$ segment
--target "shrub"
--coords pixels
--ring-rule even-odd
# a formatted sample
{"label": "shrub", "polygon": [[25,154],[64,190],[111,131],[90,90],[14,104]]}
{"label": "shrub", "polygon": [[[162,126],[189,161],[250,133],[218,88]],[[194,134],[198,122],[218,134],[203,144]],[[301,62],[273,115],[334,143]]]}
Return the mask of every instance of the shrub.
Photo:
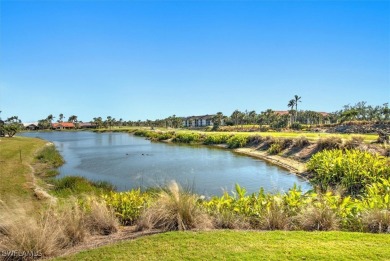
{"label": "shrub", "polygon": [[239,148],[243,147],[247,144],[248,140],[248,136],[247,135],[243,135],[237,134],[228,139],[227,142],[228,148]]}
{"label": "shrub", "polygon": [[85,213],[85,218],[86,226],[89,232],[93,234],[106,235],[111,234],[117,232],[119,224],[117,217],[116,217],[113,209],[109,207],[105,201],[99,200],[94,197],[90,197],[82,200],[82,201],[78,203],[82,206]]}
{"label": "shrub", "polygon": [[365,187],[370,184],[377,181],[381,178],[386,178],[390,177],[390,163],[389,159],[384,157],[357,150],[330,150],[332,151],[325,150],[314,155],[310,160],[307,165],[308,170],[313,172],[314,176],[312,182],[317,185],[323,190],[325,190],[329,187],[335,187],[339,185],[345,188],[348,193],[355,195],[363,192]]}
{"label": "shrub", "polygon": [[253,145],[256,145],[262,142],[263,141],[263,137],[262,137],[259,135],[252,135],[247,138],[247,142]]}
{"label": "shrub", "polygon": [[319,150],[327,150],[338,149],[342,148],[342,142],[341,138],[337,137],[328,137],[326,138],[322,138],[317,141],[317,145]]}
{"label": "shrub", "polygon": [[336,215],[335,211],[325,204],[321,202],[316,202],[318,203],[310,204],[298,215],[297,219],[301,228],[309,231],[318,230],[322,231],[337,230],[339,227],[339,220]]}
{"label": "shrub", "polygon": [[303,148],[309,145],[310,143],[308,139],[304,136],[301,136],[293,140],[293,147],[298,148]]}
{"label": "shrub", "polygon": [[278,142],[279,143],[275,143],[271,144],[270,148],[266,151],[270,154],[277,154],[281,152],[282,151],[282,147],[280,143]]}
{"label": "shrub", "polygon": [[274,196],[269,198],[268,202],[262,214],[261,215],[259,223],[261,229],[272,230],[285,230],[289,228],[290,224],[290,220],[287,214],[284,210],[282,197],[280,195],[276,195]]}
{"label": "shrub", "polygon": [[363,143],[364,139],[363,137],[359,136],[353,136],[351,139],[346,141],[344,145],[344,148],[347,149],[353,149],[357,148]]}
{"label": "shrub", "polygon": [[227,142],[227,140],[232,136],[229,134],[208,134],[205,139],[203,143],[206,145],[217,144],[223,144]]}
{"label": "shrub", "polygon": [[173,142],[184,143],[197,143],[202,142],[202,136],[198,133],[192,133],[182,132],[184,133],[179,133],[173,138]]}
{"label": "shrub", "polygon": [[290,127],[292,129],[297,130],[301,130],[302,129],[302,125],[300,123],[296,122],[294,123],[292,123]]}
{"label": "shrub", "polygon": [[163,231],[178,230],[184,230],[208,228],[212,228],[212,222],[210,218],[200,207],[197,203],[197,198],[195,195],[182,191],[178,184],[176,182],[172,182],[167,189],[162,191],[159,195],[155,203],[145,210],[140,219],[137,227],[142,230],[155,228],[165,230]]}
{"label": "shrub", "polygon": [[105,194],[102,196],[105,201],[109,207],[113,209],[115,214],[123,225],[131,225],[135,224],[138,220],[143,210],[150,204],[152,197],[150,193],[141,192],[140,188],[125,192],[112,192]]}
{"label": "shrub", "polygon": [[390,210],[384,209],[372,209],[365,211],[362,216],[362,221],[364,228],[365,232],[378,233],[390,233]]}

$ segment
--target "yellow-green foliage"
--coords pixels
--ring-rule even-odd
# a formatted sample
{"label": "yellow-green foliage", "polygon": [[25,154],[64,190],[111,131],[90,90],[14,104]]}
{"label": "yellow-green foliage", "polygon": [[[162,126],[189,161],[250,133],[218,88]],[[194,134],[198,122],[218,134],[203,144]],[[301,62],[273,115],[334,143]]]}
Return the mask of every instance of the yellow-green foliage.
{"label": "yellow-green foliage", "polygon": [[238,148],[243,147],[247,144],[248,140],[248,135],[242,134],[236,134],[228,139],[227,142],[228,148]]}
{"label": "yellow-green foliage", "polygon": [[312,182],[320,187],[321,189],[326,190],[329,186],[332,187],[339,185],[343,186],[351,194],[357,194],[363,191],[365,186],[377,181],[381,178],[386,178],[390,177],[390,162],[388,158],[357,150],[325,150],[314,155],[310,160],[307,165],[308,170],[313,172],[314,176]]}
{"label": "yellow-green foliage", "polygon": [[270,148],[266,151],[270,154],[277,154],[281,152],[282,151],[282,147],[280,143],[279,142],[271,144]]}
{"label": "yellow-green foliage", "polygon": [[228,134],[225,134],[217,133],[215,134],[207,134],[207,135],[204,141],[204,144],[208,145],[213,144],[223,144],[227,142],[228,140],[232,135]]}
{"label": "yellow-green foliage", "polygon": [[138,219],[143,211],[150,203],[152,198],[150,194],[143,192],[139,189],[135,189],[127,192],[111,192],[107,194],[103,195],[103,199],[106,201],[107,205],[113,208],[120,221],[124,225],[131,225],[135,223]]}
{"label": "yellow-green foliage", "polygon": [[180,132],[182,133],[177,133],[173,139],[173,142],[186,143],[202,143],[205,137],[201,134],[197,132],[190,133],[186,132]]}

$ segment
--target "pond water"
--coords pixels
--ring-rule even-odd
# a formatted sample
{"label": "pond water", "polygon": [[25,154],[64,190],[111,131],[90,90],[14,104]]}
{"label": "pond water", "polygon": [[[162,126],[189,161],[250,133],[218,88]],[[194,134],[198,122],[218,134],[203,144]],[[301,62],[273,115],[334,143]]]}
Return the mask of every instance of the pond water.
{"label": "pond water", "polygon": [[102,180],[111,182],[121,191],[139,187],[159,186],[174,179],[183,186],[203,195],[221,195],[225,189],[231,193],[236,183],[246,188],[249,193],[258,191],[261,186],[268,192],[288,191],[295,183],[305,191],[311,188],[308,182],[281,168],[253,158],[237,154],[231,151],[212,147],[158,143],[149,141],[143,138],[124,133],[96,133],[85,131],[78,132],[28,132],[21,134],[22,136],[37,137],[53,142],[64,158],[66,163],[59,169],[60,173],[59,177],[70,175],[80,175],[92,180]]}

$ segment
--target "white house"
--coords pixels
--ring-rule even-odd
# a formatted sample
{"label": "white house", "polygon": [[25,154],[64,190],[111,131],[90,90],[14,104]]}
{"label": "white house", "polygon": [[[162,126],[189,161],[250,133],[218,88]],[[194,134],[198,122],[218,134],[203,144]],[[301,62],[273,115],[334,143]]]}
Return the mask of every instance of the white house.
{"label": "white house", "polygon": [[38,122],[31,122],[29,123],[23,123],[23,127],[28,130],[37,130],[39,129]]}
{"label": "white house", "polygon": [[[213,126],[213,118],[216,116],[214,115],[205,115],[201,116],[193,116],[187,117],[183,119],[183,127],[202,127]],[[222,123],[221,125],[223,125]]]}

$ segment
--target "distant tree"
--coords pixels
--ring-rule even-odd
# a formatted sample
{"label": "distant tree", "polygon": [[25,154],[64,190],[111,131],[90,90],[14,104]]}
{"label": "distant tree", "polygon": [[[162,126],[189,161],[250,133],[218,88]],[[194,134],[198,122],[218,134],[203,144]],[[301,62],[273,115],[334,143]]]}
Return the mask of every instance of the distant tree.
{"label": "distant tree", "polygon": [[17,116],[12,116],[5,121],[5,123],[2,128],[3,128],[3,131],[9,136],[7,137],[12,137],[18,132],[21,130],[21,125],[22,127],[21,120],[17,118],[19,117]]}
{"label": "distant tree", "polygon": [[290,112],[290,124],[292,124],[294,120],[293,117],[294,109],[294,105],[295,107],[296,103],[295,99],[291,99],[288,104],[287,106],[290,108],[291,108],[289,112]]}
{"label": "distant tree", "polygon": [[38,120],[38,127],[41,129],[50,129],[52,127],[50,123],[47,119],[40,119],[42,120]]}
{"label": "distant tree", "polygon": [[51,114],[49,115],[48,115],[46,119],[48,122],[51,128],[52,124],[52,120],[53,121],[55,117]]}
{"label": "distant tree", "polygon": [[383,117],[383,118],[385,121],[389,120],[390,116],[390,108],[388,107],[388,103],[384,103],[386,104],[383,104],[383,106],[380,112]]}
{"label": "distant tree", "polygon": [[295,112],[296,110],[295,114],[296,112],[295,118],[297,118],[298,108],[297,110],[298,102],[301,102],[301,97],[297,95],[294,96],[295,102]]}
{"label": "distant tree", "polygon": [[249,112],[248,115],[248,123],[251,124],[255,124],[256,122],[257,115],[255,110],[253,110]]}
{"label": "distant tree", "polygon": [[213,126],[212,130],[214,131],[218,130],[221,124],[222,124],[223,118],[224,117],[222,112],[217,112],[217,113],[213,118]]}
{"label": "distant tree", "polygon": [[113,118],[111,116],[107,116],[105,123],[105,125],[109,127],[110,131],[112,128]]}
{"label": "distant tree", "polygon": [[102,127],[103,125],[102,117],[94,117],[92,122],[98,129]]}
{"label": "distant tree", "polygon": [[62,123],[64,118],[65,118],[63,114],[61,113],[59,114],[58,123]]}
{"label": "distant tree", "polygon": [[236,110],[232,113],[231,117],[232,121],[233,119],[234,125],[238,125],[240,114],[241,112],[238,110]]}

